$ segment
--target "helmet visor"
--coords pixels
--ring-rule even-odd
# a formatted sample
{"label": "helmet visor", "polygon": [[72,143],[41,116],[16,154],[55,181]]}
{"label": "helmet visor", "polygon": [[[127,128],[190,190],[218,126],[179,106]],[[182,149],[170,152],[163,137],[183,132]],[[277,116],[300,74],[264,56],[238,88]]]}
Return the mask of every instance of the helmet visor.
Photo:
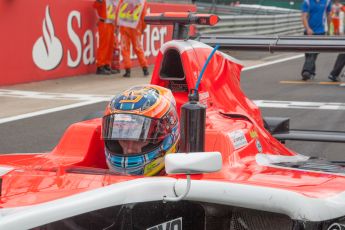
{"label": "helmet visor", "polygon": [[154,119],[139,115],[133,114],[112,114],[107,116],[103,117],[103,139],[108,140],[127,140],[144,141],[148,141],[154,143],[164,138],[167,134],[165,129],[161,127],[161,123],[159,119]]}

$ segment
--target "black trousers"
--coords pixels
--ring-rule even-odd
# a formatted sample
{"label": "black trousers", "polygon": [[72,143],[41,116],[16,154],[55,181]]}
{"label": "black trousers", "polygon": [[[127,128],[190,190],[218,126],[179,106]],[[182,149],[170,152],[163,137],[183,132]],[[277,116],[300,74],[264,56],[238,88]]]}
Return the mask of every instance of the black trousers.
{"label": "black trousers", "polygon": [[315,75],[316,65],[315,65],[318,54],[319,53],[305,53],[305,61],[303,66],[302,73],[306,71],[312,74],[313,75]]}
{"label": "black trousers", "polygon": [[330,74],[335,77],[339,76],[342,70],[345,65],[345,53],[340,53],[337,57],[336,61],[332,70]]}
{"label": "black trousers", "polygon": [[[313,75],[315,75],[316,65],[316,63],[315,65],[318,55],[318,53],[305,53],[305,61],[302,70],[301,74],[302,73],[306,71],[312,74]],[[314,34],[317,35],[325,35],[325,33],[321,34]],[[306,32],[304,32],[304,35],[306,35]]]}

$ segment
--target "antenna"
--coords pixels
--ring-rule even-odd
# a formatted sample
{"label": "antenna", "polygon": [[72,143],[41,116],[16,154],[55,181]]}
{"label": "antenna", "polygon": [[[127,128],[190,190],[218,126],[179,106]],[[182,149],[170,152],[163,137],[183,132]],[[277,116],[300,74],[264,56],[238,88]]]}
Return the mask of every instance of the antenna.
{"label": "antenna", "polygon": [[220,46],[218,43],[214,48],[211,53],[208,57],[203,67],[201,72],[200,73],[196,83],[195,89],[196,93],[197,93],[200,82],[207,66],[209,62],[213,56],[216,51],[217,51]]}

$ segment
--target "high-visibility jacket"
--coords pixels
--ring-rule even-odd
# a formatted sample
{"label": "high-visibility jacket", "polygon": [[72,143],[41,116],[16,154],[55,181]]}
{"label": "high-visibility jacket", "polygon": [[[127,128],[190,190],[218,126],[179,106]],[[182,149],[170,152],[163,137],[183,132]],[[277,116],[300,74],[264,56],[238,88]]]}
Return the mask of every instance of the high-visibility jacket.
{"label": "high-visibility jacket", "polygon": [[340,3],[336,3],[332,5],[332,21],[334,32],[335,35],[339,35],[340,29],[340,12],[343,11],[343,5]]}
{"label": "high-visibility jacket", "polygon": [[110,0],[96,0],[93,5],[93,6],[96,10],[100,21],[104,23],[111,23],[115,25],[116,18],[117,4],[118,1]]}
{"label": "high-visibility jacket", "polygon": [[[147,67],[148,65],[146,58],[145,59],[143,48],[141,44],[141,37],[146,27],[146,23],[144,22],[144,18],[146,14],[147,9],[147,5],[146,1],[144,1],[144,5],[142,6],[143,8],[139,19],[137,23],[135,28],[128,27],[120,25],[119,23],[119,27],[121,35],[121,51],[123,58],[123,62],[125,69],[127,69],[131,68],[130,51],[130,46],[132,43],[133,49],[133,50],[137,56],[139,62],[142,67]],[[121,10],[120,8],[119,10],[118,17],[121,17]],[[121,9],[121,4],[119,4],[119,6]],[[126,2],[130,1],[131,0],[126,0]]]}
{"label": "high-visibility jacket", "polygon": [[115,41],[115,34],[114,36],[115,29],[117,6],[117,0],[96,0],[93,5],[97,12],[98,18],[99,19],[98,24],[99,42],[97,51],[96,56],[96,63],[97,67],[108,65],[110,66],[113,58],[114,47]]}

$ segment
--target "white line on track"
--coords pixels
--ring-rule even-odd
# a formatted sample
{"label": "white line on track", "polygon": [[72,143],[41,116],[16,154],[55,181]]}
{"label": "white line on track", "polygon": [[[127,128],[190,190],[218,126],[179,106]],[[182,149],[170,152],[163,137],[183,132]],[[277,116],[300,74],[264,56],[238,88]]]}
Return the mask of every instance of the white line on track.
{"label": "white line on track", "polygon": [[284,58],[273,61],[267,62],[265,63],[252,66],[243,68],[242,71],[245,71],[254,69],[264,67],[266,66],[275,64],[288,61],[296,59],[303,57],[304,57],[304,54],[299,54],[301,55],[297,55],[290,57]]}
{"label": "white line on track", "polygon": [[99,95],[81,94],[61,93],[52,93],[44,92],[32,91],[12,90],[0,89],[0,96],[23,98],[44,99],[65,100],[89,101],[92,100],[110,100],[111,96],[105,95]]}
{"label": "white line on track", "polygon": [[254,102],[258,107],[265,108],[277,108],[298,109],[305,109],[326,110],[345,110],[345,103],[339,103],[319,102],[313,102],[293,101],[281,101],[261,100],[254,100]]}
{"label": "white line on track", "polygon": [[75,108],[84,106],[97,103],[104,101],[105,100],[92,100],[88,101],[62,106],[38,111],[24,114],[19,115],[5,118],[0,119],[0,124],[22,119],[41,115],[51,113],[65,110]]}

